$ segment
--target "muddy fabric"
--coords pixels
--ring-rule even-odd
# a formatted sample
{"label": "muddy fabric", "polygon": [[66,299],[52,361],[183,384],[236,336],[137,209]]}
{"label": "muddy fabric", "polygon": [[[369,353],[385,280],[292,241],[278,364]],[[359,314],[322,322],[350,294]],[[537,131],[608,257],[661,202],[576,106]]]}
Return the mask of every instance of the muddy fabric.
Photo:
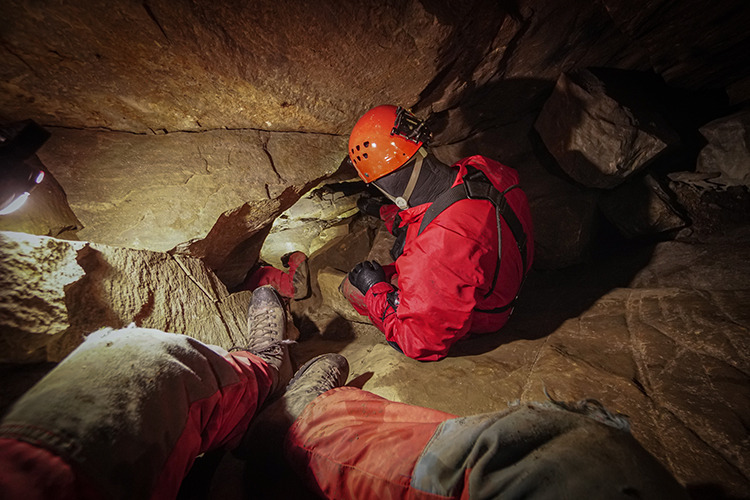
{"label": "muddy fabric", "polygon": [[[282,297],[299,299],[304,297],[305,294],[300,294],[298,288],[305,283],[298,283],[302,277],[298,275],[298,270],[303,263],[307,260],[307,256],[301,252],[294,252],[289,258],[287,271],[283,271],[272,266],[268,265],[261,265],[256,270],[249,274],[243,283],[242,289],[252,291],[261,286],[267,285],[271,285]],[[303,279],[307,279],[306,275]]]}
{"label": "muddy fabric", "polygon": [[374,325],[384,332],[386,340],[397,343],[407,356],[421,360],[437,360],[445,357],[454,343],[470,334],[495,332],[504,326],[512,312],[512,305],[526,273],[532,264],[534,254],[532,222],[526,194],[518,187],[519,177],[515,170],[483,156],[473,156],[464,159],[454,165],[455,185],[461,184],[469,166],[481,170],[497,190],[505,193],[506,200],[520,221],[527,238],[527,257],[525,267],[513,233],[503,217],[499,221],[502,238],[500,266],[498,270],[498,220],[495,207],[489,200],[463,199],[452,204],[438,215],[419,233],[420,225],[431,204],[425,203],[394,214],[392,208],[381,208],[381,213],[392,232],[406,232],[403,251],[395,262],[399,288],[387,283],[379,283],[370,288],[365,296],[368,315]]}
{"label": "muddy fabric", "polygon": [[685,491],[669,474],[627,431],[595,420],[601,413],[588,416],[544,404],[532,404],[515,407],[503,412],[460,418],[439,411],[389,401],[366,391],[345,387],[330,391],[317,398],[307,407],[288,433],[284,447],[289,460],[310,485],[327,498],[473,498],[534,499],[583,498],[687,498]]}
{"label": "muddy fabric", "polygon": [[[272,370],[260,358],[244,352],[230,354],[218,347],[205,345],[189,337],[142,328],[129,328],[121,330],[104,329],[90,335],[85,342],[20,399],[0,424],[0,438],[16,440],[50,452],[44,456],[62,458],[57,462],[59,475],[49,474],[49,467],[24,470],[24,476],[1,474],[0,490],[10,491],[27,482],[45,483],[59,478],[60,497],[67,493],[74,497],[87,495],[69,489],[90,485],[105,498],[173,498],[195,458],[203,452],[222,447],[231,448],[237,445],[249,422],[266,397],[272,384]],[[10,446],[0,448],[0,470],[21,455],[28,461],[31,450],[16,446],[13,457]],[[69,466],[81,480],[71,482],[64,469]]]}

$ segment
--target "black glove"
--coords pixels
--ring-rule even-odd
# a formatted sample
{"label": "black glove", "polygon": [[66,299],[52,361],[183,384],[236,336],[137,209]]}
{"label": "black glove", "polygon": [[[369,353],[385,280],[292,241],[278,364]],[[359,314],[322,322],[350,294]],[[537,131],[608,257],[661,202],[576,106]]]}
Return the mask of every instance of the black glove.
{"label": "black glove", "polygon": [[367,292],[374,284],[381,282],[385,282],[386,280],[385,272],[378,262],[372,261],[365,261],[358,264],[349,272],[348,277],[351,284],[355,287],[365,296]]}
{"label": "black glove", "polygon": [[380,218],[380,208],[385,205],[391,202],[383,198],[370,196],[366,194],[364,194],[357,199],[357,206],[361,213]]}

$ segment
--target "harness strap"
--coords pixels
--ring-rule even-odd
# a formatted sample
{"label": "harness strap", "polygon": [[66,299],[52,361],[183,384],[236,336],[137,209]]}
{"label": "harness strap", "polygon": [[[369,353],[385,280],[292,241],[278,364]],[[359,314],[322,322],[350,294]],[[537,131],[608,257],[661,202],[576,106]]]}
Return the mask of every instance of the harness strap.
{"label": "harness strap", "polygon": [[[490,201],[496,207],[496,212],[498,236],[498,259],[490,289],[482,298],[486,298],[494,291],[499,273],[501,261],[502,242],[501,217],[506,221],[516,241],[522,260],[522,266],[524,278],[521,284],[525,281],[527,261],[527,236],[519,219],[508,203],[505,194],[520,186],[516,184],[509,187],[502,192],[493,186],[484,173],[474,167],[468,166],[469,172],[465,175],[463,184],[455,186],[440,195],[430,206],[426,211],[419,228],[417,236],[442,212],[454,203],[463,199],[482,199]],[[516,299],[506,305],[489,310],[475,309],[480,312],[495,313],[503,312],[512,307]]]}

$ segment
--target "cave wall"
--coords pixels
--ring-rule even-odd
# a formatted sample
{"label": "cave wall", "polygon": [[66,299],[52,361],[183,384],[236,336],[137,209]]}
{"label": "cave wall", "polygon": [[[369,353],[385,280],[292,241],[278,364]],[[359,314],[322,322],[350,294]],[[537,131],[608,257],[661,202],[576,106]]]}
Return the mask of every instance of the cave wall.
{"label": "cave wall", "polygon": [[[478,89],[501,80],[542,80],[534,85],[524,85],[512,95],[518,108],[528,107],[536,95],[548,90],[562,71],[591,65],[654,70],[669,82],[691,88],[728,88],[747,78],[747,11],[745,1],[614,0],[557,2],[549,0],[438,2],[400,1],[384,2],[324,1],[312,3],[297,1],[222,2],[153,0],[136,3],[122,0],[70,2],[4,0],[2,7],[7,22],[2,28],[2,90],[0,104],[3,119],[34,119],[45,125],[78,128],[97,128],[138,133],[240,129],[346,134],[361,113],[374,104],[392,102],[436,112],[454,108]],[[516,113],[501,113],[509,121]],[[487,110],[499,109],[485,102]]]}
{"label": "cave wall", "polygon": [[[692,89],[730,90],[735,101],[745,100],[750,58],[747,41],[748,10],[741,0],[715,2],[656,0],[633,2],[615,0],[559,2],[542,0],[448,2],[393,1],[385,2],[220,1],[68,2],[4,0],[1,7],[7,22],[0,29],[0,121],[34,119],[54,133],[39,153],[45,167],[60,183],[77,218],[78,238],[104,244],[159,251],[196,248],[229,285],[237,282],[239,271],[222,268],[228,255],[246,267],[257,259],[259,245],[272,221],[308,189],[337,170],[344,155],[347,134],[358,117],[373,104],[396,103],[411,107],[423,117],[429,117],[446,161],[482,151],[520,169],[527,189],[536,184],[540,196],[531,200],[540,218],[549,218],[581,190],[548,176],[533,157],[528,135],[535,117],[562,72],[592,66],[654,71],[669,83]],[[575,243],[572,248],[551,248],[551,266],[576,262],[581,251]],[[215,237],[222,218],[223,244],[232,246],[213,253],[211,242],[197,243],[213,230]],[[258,211],[244,205],[271,202],[276,209]],[[540,251],[558,244],[541,232]],[[242,213],[264,214],[264,221],[245,222]],[[577,204],[591,207],[589,192]]]}

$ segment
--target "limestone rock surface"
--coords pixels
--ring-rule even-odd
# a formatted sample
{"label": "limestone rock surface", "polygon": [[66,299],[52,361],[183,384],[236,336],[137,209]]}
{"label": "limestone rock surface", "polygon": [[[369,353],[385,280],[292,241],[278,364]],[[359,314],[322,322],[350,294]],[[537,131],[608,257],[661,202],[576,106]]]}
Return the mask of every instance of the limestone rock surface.
{"label": "limestone rock surface", "polygon": [[[344,134],[358,116],[370,106],[389,101],[413,105],[426,83],[436,76],[441,47],[448,43],[454,31],[449,23],[441,23],[417,1],[386,5],[333,1],[315,2],[226,2],[182,4],[164,0],[136,3],[118,0],[105,4],[90,2],[67,4],[6,2],[5,11],[15,13],[4,33],[7,50],[4,55],[2,107],[8,115],[34,115],[45,125],[104,128],[131,132],[230,129],[293,130]],[[397,68],[410,71],[380,71],[375,68]],[[478,6],[486,13],[491,5]],[[472,11],[465,7],[463,17]]]}
{"label": "limestone rock surface", "polygon": [[270,232],[264,242],[261,252],[261,257],[264,261],[277,267],[281,265],[280,257],[289,252],[300,250],[310,256],[329,242],[344,236],[349,233],[348,219],[359,212],[356,206],[357,196],[336,192],[324,192],[322,186],[307,193],[275,220]]}
{"label": "limestone rock surface", "polygon": [[665,124],[657,124],[653,116],[640,116],[637,106],[632,106],[612,97],[605,81],[590,70],[577,70],[560,76],[552,94],[545,104],[534,126],[550,152],[564,171],[573,179],[587,187],[610,189],[620,184],[632,174],[644,168],[670,145],[678,141],[676,134]]}
{"label": "limestone rock surface", "polygon": [[690,231],[690,237],[700,241],[708,237],[723,236],[730,236],[738,232],[745,232],[750,224],[750,187],[743,182],[731,179],[716,173],[684,172],[677,172],[668,175],[669,181],[669,189],[673,192],[678,203],[684,208],[691,220]]}
{"label": "limestone rock surface", "polygon": [[[726,84],[721,81],[732,73],[737,64],[747,66],[749,55],[747,35],[731,27],[750,24],[750,13],[744,0],[726,0],[717,4],[707,3],[701,0],[690,0],[678,2],[663,0],[644,2],[633,2],[626,0],[603,0],[602,3],[615,24],[640,47],[645,50],[655,71],[670,83],[682,88],[718,88]],[[733,84],[745,76],[736,73],[729,78]],[[702,71],[691,71],[695,66],[700,66]]]}
{"label": "limestone rock surface", "polygon": [[735,180],[750,186],[750,110],[744,110],[729,116],[712,121],[700,128],[700,133],[707,139],[708,143],[701,151],[697,163],[696,171],[705,173],[716,172],[721,173],[723,177]]}
{"label": "limestone rock surface", "polygon": [[369,318],[361,315],[356,311],[342,294],[339,289],[342,282],[346,277],[348,273],[328,267],[319,271],[317,277],[317,281],[320,288],[321,296],[323,303],[339,315],[349,321],[361,323],[369,323]]}
{"label": "limestone rock surface", "polygon": [[211,271],[198,259],[147,251],[119,248],[79,241],[75,242],[11,232],[0,232],[0,338],[2,361],[7,363],[59,361],[77,346],[90,333],[102,327],[122,328],[133,322],[140,326],[189,335],[204,342],[228,348],[242,341],[246,327],[246,309],[252,293],[246,291],[231,295]]}
{"label": "limestone rock surface", "polygon": [[[256,131],[215,131],[202,133],[146,134],[142,135],[85,130],[53,129],[52,137],[40,151],[40,157],[65,190],[71,207],[85,227],[78,234],[81,239],[123,247],[166,251],[186,241],[205,237],[222,213],[242,207],[247,202],[279,198],[287,189],[300,193],[308,184],[336,170],[340,160],[343,142],[335,137],[304,134],[262,135]],[[312,154],[303,157],[286,155],[284,145],[293,141]],[[295,201],[290,198],[287,206]]]}

